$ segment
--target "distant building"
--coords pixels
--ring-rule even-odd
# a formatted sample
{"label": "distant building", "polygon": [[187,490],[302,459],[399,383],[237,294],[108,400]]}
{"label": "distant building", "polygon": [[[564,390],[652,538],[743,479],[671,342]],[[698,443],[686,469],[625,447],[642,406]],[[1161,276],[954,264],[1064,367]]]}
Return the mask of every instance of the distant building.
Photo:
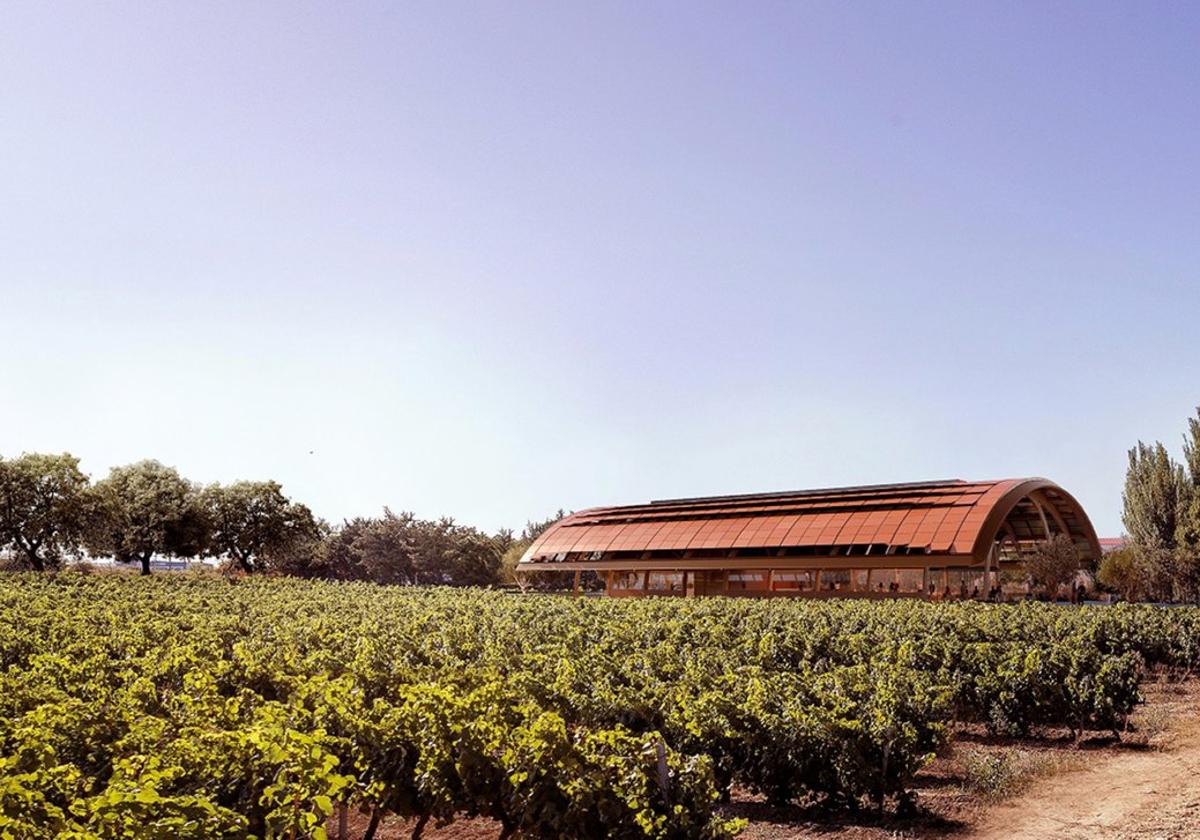
{"label": "distant building", "polygon": [[1099,538],[1098,540],[1102,554],[1107,554],[1124,548],[1128,543],[1127,537],[1113,537]]}
{"label": "distant building", "polygon": [[1045,478],[969,482],[958,480],[657,501],[639,505],[591,509],[573,513],[551,526],[530,546],[517,567],[518,574],[547,571],[575,572],[596,571],[605,582],[608,595],[698,595],[957,598],[984,597],[1000,584],[1000,571],[1020,569],[1023,556],[1052,534],[1065,534],[1073,541],[1085,565],[1101,557],[1101,545],[1085,512],[1069,493]]}

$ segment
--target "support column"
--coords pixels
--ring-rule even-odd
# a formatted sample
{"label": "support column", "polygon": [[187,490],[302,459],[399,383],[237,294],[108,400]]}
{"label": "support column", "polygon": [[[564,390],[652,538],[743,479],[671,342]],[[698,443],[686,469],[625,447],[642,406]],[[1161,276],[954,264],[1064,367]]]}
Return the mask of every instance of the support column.
{"label": "support column", "polygon": [[993,541],[988,552],[988,565],[985,566],[984,577],[984,581],[988,586],[988,596],[991,597],[991,591],[999,582],[992,582],[992,566],[996,566],[995,575],[1000,577],[1000,545]]}
{"label": "support column", "polygon": [[997,549],[994,542],[989,549],[985,562],[984,586],[985,584],[984,594],[985,600],[989,600],[992,590],[992,565]]}

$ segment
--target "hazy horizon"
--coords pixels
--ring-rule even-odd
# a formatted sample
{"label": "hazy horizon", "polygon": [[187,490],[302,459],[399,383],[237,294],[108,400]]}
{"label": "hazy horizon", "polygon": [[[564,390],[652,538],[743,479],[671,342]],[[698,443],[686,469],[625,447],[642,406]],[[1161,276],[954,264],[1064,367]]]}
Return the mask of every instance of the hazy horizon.
{"label": "hazy horizon", "polygon": [[95,479],[117,464],[153,457],[202,482],[269,478],[331,522],[393,508],[497,530],[566,509],[679,497],[953,478],[1049,477],[1079,498],[1102,536],[1118,535],[1126,451],[1138,440],[1162,440],[1177,457],[1186,421],[1200,403],[1197,260],[1200,255],[1200,6],[1163,3],[677,4],[179,5],[11,3],[0,18],[0,284],[8,351],[0,365],[0,455],[70,450]]}

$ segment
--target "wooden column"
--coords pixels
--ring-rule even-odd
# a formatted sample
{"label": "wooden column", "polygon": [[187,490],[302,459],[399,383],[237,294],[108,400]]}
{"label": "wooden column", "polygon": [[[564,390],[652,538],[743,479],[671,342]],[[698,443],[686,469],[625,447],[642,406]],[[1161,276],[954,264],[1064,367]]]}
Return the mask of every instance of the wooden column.
{"label": "wooden column", "polygon": [[997,550],[995,542],[993,543],[988,552],[985,562],[984,585],[984,596],[985,600],[989,599],[992,589],[992,563]]}
{"label": "wooden column", "polygon": [[574,574],[573,593],[576,596],[580,595],[581,591],[581,570],[576,569]]}

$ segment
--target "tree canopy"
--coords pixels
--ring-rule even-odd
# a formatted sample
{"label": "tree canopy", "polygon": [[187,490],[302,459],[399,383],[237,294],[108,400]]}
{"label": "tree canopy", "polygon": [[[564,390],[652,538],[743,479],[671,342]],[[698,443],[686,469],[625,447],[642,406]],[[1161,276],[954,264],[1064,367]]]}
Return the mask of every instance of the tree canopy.
{"label": "tree canopy", "polygon": [[452,519],[422,520],[407,512],[395,513],[385,508],[383,516],[376,518],[357,518],[346,522],[329,536],[320,557],[315,559],[310,573],[314,576],[407,585],[437,584],[448,585],[488,585],[500,582],[500,561],[505,535],[490,536],[474,528],[457,524]]}
{"label": "tree canopy", "polygon": [[1071,582],[1080,569],[1078,551],[1069,537],[1062,534],[1053,534],[1050,538],[1040,543],[1025,561],[1025,567],[1030,578],[1035,585],[1042,587],[1048,597],[1055,598],[1060,587]]}
{"label": "tree canopy", "polygon": [[1200,556],[1200,408],[1197,408],[1197,416],[1189,418],[1189,428],[1184,437],[1184,461],[1187,471],[1187,481],[1179,509],[1176,531],[1176,544],[1189,553]]}
{"label": "tree canopy", "polygon": [[213,557],[227,557],[246,573],[263,570],[272,558],[278,558],[292,549],[299,550],[320,537],[320,529],[311,511],[305,505],[293,502],[284,495],[281,485],[274,481],[240,481],[227,485],[214,484],[204,489],[200,497],[211,528],[206,552]]}
{"label": "tree canopy", "polygon": [[1127,453],[1129,458],[1123,502],[1123,522],[1134,542],[1142,546],[1168,549],[1174,547],[1181,506],[1185,500],[1187,483],[1183,467],[1174,461],[1161,443],[1147,445],[1140,441]]}
{"label": "tree canopy", "polygon": [[96,483],[91,494],[94,501],[93,520],[88,537],[89,549],[95,554],[109,556],[121,562],[139,562],[143,574],[150,574],[150,562],[157,555],[189,557],[198,555],[206,544],[208,525],[195,485],[185,479],[173,468],[152,460],[143,461],[112,469],[106,478]]}
{"label": "tree canopy", "polygon": [[57,454],[27,453],[10,460],[0,459],[0,550],[9,550],[20,565],[39,571],[57,567],[65,557],[78,555],[88,514],[88,478],[79,470],[79,459],[67,453]]}
{"label": "tree canopy", "polygon": [[1183,444],[1184,463],[1176,462],[1161,443],[1145,444],[1140,441],[1129,452],[1129,461],[1123,497],[1124,505],[1123,520],[1130,538],[1129,551],[1107,562],[1107,572],[1102,568],[1101,582],[1123,593],[1155,600],[1200,601],[1200,408],[1196,417],[1189,418]]}

